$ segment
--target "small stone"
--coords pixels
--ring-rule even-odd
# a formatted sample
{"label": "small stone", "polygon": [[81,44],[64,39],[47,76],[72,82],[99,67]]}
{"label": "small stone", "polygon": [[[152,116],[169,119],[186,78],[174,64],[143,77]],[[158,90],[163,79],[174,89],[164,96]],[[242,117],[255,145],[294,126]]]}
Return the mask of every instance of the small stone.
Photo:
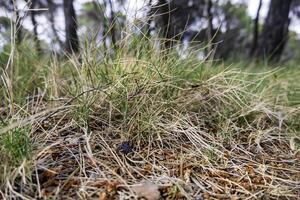
{"label": "small stone", "polygon": [[118,149],[121,153],[125,154],[129,154],[129,153],[133,152],[134,147],[132,143],[129,141],[124,141],[126,142],[122,142],[119,146]]}

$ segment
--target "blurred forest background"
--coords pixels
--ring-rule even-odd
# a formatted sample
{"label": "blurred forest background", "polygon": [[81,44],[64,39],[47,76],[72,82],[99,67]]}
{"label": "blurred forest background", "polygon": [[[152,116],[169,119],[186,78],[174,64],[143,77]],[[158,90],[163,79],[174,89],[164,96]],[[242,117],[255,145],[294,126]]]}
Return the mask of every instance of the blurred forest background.
{"label": "blurred forest background", "polygon": [[[229,0],[152,0],[145,1],[139,0],[93,0],[89,1],[85,0],[0,0],[0,42],[1,62],[6,63],[6,50],[11,44],[11,32],[15,29],[15,44],[20,44],[25,41],[40,54],[54,52],[61,56],[63,52],[74,53],[79,53],[81,48],[87,42],[95,42],[104,49],[113,54],[116,48],[122,47],[122,40],[128,36],[126,29],[131,29],[130,34],[134,34],[136,38],[151,37],[160,39],[157,48],[164,48],[177,47],[177,44],[184,44],[185,49],[179,48],[178,52],[183,56],[185,50],[198,49],[200,59],[212,59],[226,61],[246,60],[251,61],[270,61],[275,64],[290,61],[300,61],[299,44],[300,40],[297,23],[300,17],[300,0],[259,0],[255,1]],[[249,14],[249,5],[252,9],[256,5],[254,17]]]}

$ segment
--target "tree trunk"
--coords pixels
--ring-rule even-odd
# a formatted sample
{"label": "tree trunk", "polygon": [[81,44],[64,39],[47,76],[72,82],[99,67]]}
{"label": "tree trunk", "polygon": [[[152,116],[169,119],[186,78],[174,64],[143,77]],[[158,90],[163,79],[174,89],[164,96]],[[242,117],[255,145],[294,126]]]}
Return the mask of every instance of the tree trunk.
{"label": "tree trunk", "polygon": [[208,24],[206,36],[207,35],[208,48],[207,46],[208,55],[210,52],[211,54],[212,47],[213,34],[212,36],[213,29],[213,25],[212,21],[213,19],[213,15],[211,11],[213,5],[212,4],[212,0],[207,0],[206,6],[207,18]]}
{"label": "tree trunk", "polygon": [[64,45],[62,41],[61,41],[56,29],[55,26],[54,16],[55,8],[53,1],[54,0],[47,0],[47,4],[49,9],[49,19],[51,26],[52,31],[54,35],[55,39],[59,44],[63,49]]}
{"label": "tree trunk", "polygon": [[269,10],[264,24],[262,33],[261,38],[261,44],[258,53],[258,57],[264,57],[271,61],[275,62],[280,60],[280,58],[285,46],[285,44],[288,38],[288,31],[290,21],[289,16],[290,7],[292,0],[271,0]]}
{"label": "tree trunk", "polygon": [[152,5],[152,0],[149,0],[148,5],[148,6],[150,10],[147,15],[148,19],[147,18],[146,31],[146,35],[149,39],[151,35],[151,27],[152,17],[153,17],[151,13],[152,7],[151,9]]}
{"label": "tree trunk", "polygon": [[63,3],[64,9],[65,23],[66,45],[65,43],[66,47],[65,48],[67,53],[78,53],[79,51],[79,41],[77,33],[77,22],[75,10],[73,4],[73,0],[64,0]]}
{"label": "tree trunk", "polygon": [[[38,30],[37,32],[38,25],[36,21],[36,11],[32,10],[30,12],[30,14],[31,22],[33,26],[34,42],[35,42],[36,50],[38,54],[41,53],[41,47],[40,42],[38,36]],[[36,4],[36,0],[32,0],[31,3],[31,4],[30,8],[33,9],[35,8]]]}
{"label": "tree trunk", "polygon": [[251,56],[255,55],[255,53],[257,49],[258,42],[259,28],[259,24],[260,12],[262,5],[262,0],[260,0],[259,3],[256,15],[256,18],[254,20],[253,37],[252,46],[250,53],[250,57]]}
{"label": "tree trunk", "polygon": [[163,30],[162,31],[163,35],[166,40],[164,43],[164,46],[168,49],[173,46],[173,44],[172,39],[173,39],[170,28],[170,13],[171,15],[170,7],[169,3],[165,0],[159,0],[158,2],[158,6],[160,6],[160,8],[162,16],[162,26]]}

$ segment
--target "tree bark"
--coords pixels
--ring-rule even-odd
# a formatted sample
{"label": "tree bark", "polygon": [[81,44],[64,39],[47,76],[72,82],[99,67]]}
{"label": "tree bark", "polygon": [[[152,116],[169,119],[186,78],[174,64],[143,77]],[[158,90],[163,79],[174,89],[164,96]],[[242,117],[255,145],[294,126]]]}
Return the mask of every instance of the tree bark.
{"label": "tree bark", "polygon": [[65,24],[66,44],[65,48],[66,52],[71,53],[78,53],[79,51],[79,41],[77,33],[77,20],[75,10],[73,4],[73,0],[64,0],[63,3],[64,8]]}
{"label": "tree bark", "polygon": [[260,47],[257,56],[267,58],[268,61],[276,62],[280,60],[281,55],[283,51],[288,38],[289,26],[290,21],[289,16],[290,7],[292,0],[271,0],[268,13],[263,28]]}
{"label": "tree bark", "polygon": [[259,24],[260,12],[262,5],[262,0],[260,0],[259,3],[255,19],[254,19],[253,36],[252,47],[250,52],[250,56],[251,56],[255,55],[256,49],[257,51],[258,42],[259,28]]}

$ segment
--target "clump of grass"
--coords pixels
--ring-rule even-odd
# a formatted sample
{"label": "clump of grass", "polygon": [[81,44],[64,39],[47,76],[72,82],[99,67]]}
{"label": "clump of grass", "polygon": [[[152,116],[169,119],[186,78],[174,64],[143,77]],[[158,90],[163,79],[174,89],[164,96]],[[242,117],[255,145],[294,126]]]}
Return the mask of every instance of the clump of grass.
{"label": "clump of grass", "polygon": [[[297,196],[299,164],[295,163],[297,149],[291,148],[290,141],[297,141],[299,112],[299,100],[293,92],[297,93],[297,86],[292,83],[297,79],[297,74],[282,70],[254,73],[220,65],[213,67],[208,63],[199,60],[194,50],[184,58],[177,54],[176,48],[167,52],[161,51],[150,41],[146,40],[142,43],[134,42],[137,38],[131,38],[130,41],[121,41],[119,47],[112,56],[92,44],[84,49],[80,59],[75,56],[64,59],[51,58],[45,61],[47,67],[41,67],[37,60],[31,60],[33,72],[41,70],[39,76],[31,76],[31,73],[18,73],[13,80],[24,80],[30,77],[32,81],[23,83],[28,93],[18,92],[18,87],[8,87],[11,76],[2,79],[5,86],[0,92],[5,95],[7,107],[3,106],[0,115],[3,120],[13,122],[0,129],[0,133],[7,132],[3,135],[1,148],[5,149],[6,154],[17,159],[16,166],[25,157],[32,160],[30,174],[26,175],[28,181],[19,193],[10,185],[20,185],[15,177],[8,173],[3,184],[4,195],[31,198],[39,197],[84,198],[93,198],[101,191],[114,198],[131,193],[127,186],[148,179],[161,186],[162,193],[175,199],[182,198],[191,199],[201,195],[217,198],[228,198],[234,195],[245,198],[263,198],[262,192],[273,198]],[[125,143],[131,144],[125,156],[119,148]],[[28,141],[35,141],[35,155],[30,154],[31,148]],[[22,98],[22,102],[11,100],[15,95]],[[30,138],[26,131],[26,126],[32,127]],[[104,180],[107,185],[113,184],[111,189],[101,184]],[[14,59],[24,60],[22,54]]]}
{"label": "clump of grass", "polygon": [[7,155],[8,159],[8,162],[12,164],[14,166],[18,166],[23,160],[24,159],[29,158],[32,149],[31,148],[31,144],[29,134],[29,128],[17,128],[12,130],[7,133],[2,135],[1,140],[1,145],[3,149],[2,152],[3,154]]}
{"label": "clump of grass", "polygon": [[30,136],[29,137],[30,130],[27,126],[22,128],[16,128],[6,133],[5,133],[0,136],[0,148],[1,152],[0,157],[1,162],[0,165],[0,182],[2,183],[6,181],[9,175],[11,177],[11,173],[24,163],[25,160],[29,160],[31,159],[32,147]]}

